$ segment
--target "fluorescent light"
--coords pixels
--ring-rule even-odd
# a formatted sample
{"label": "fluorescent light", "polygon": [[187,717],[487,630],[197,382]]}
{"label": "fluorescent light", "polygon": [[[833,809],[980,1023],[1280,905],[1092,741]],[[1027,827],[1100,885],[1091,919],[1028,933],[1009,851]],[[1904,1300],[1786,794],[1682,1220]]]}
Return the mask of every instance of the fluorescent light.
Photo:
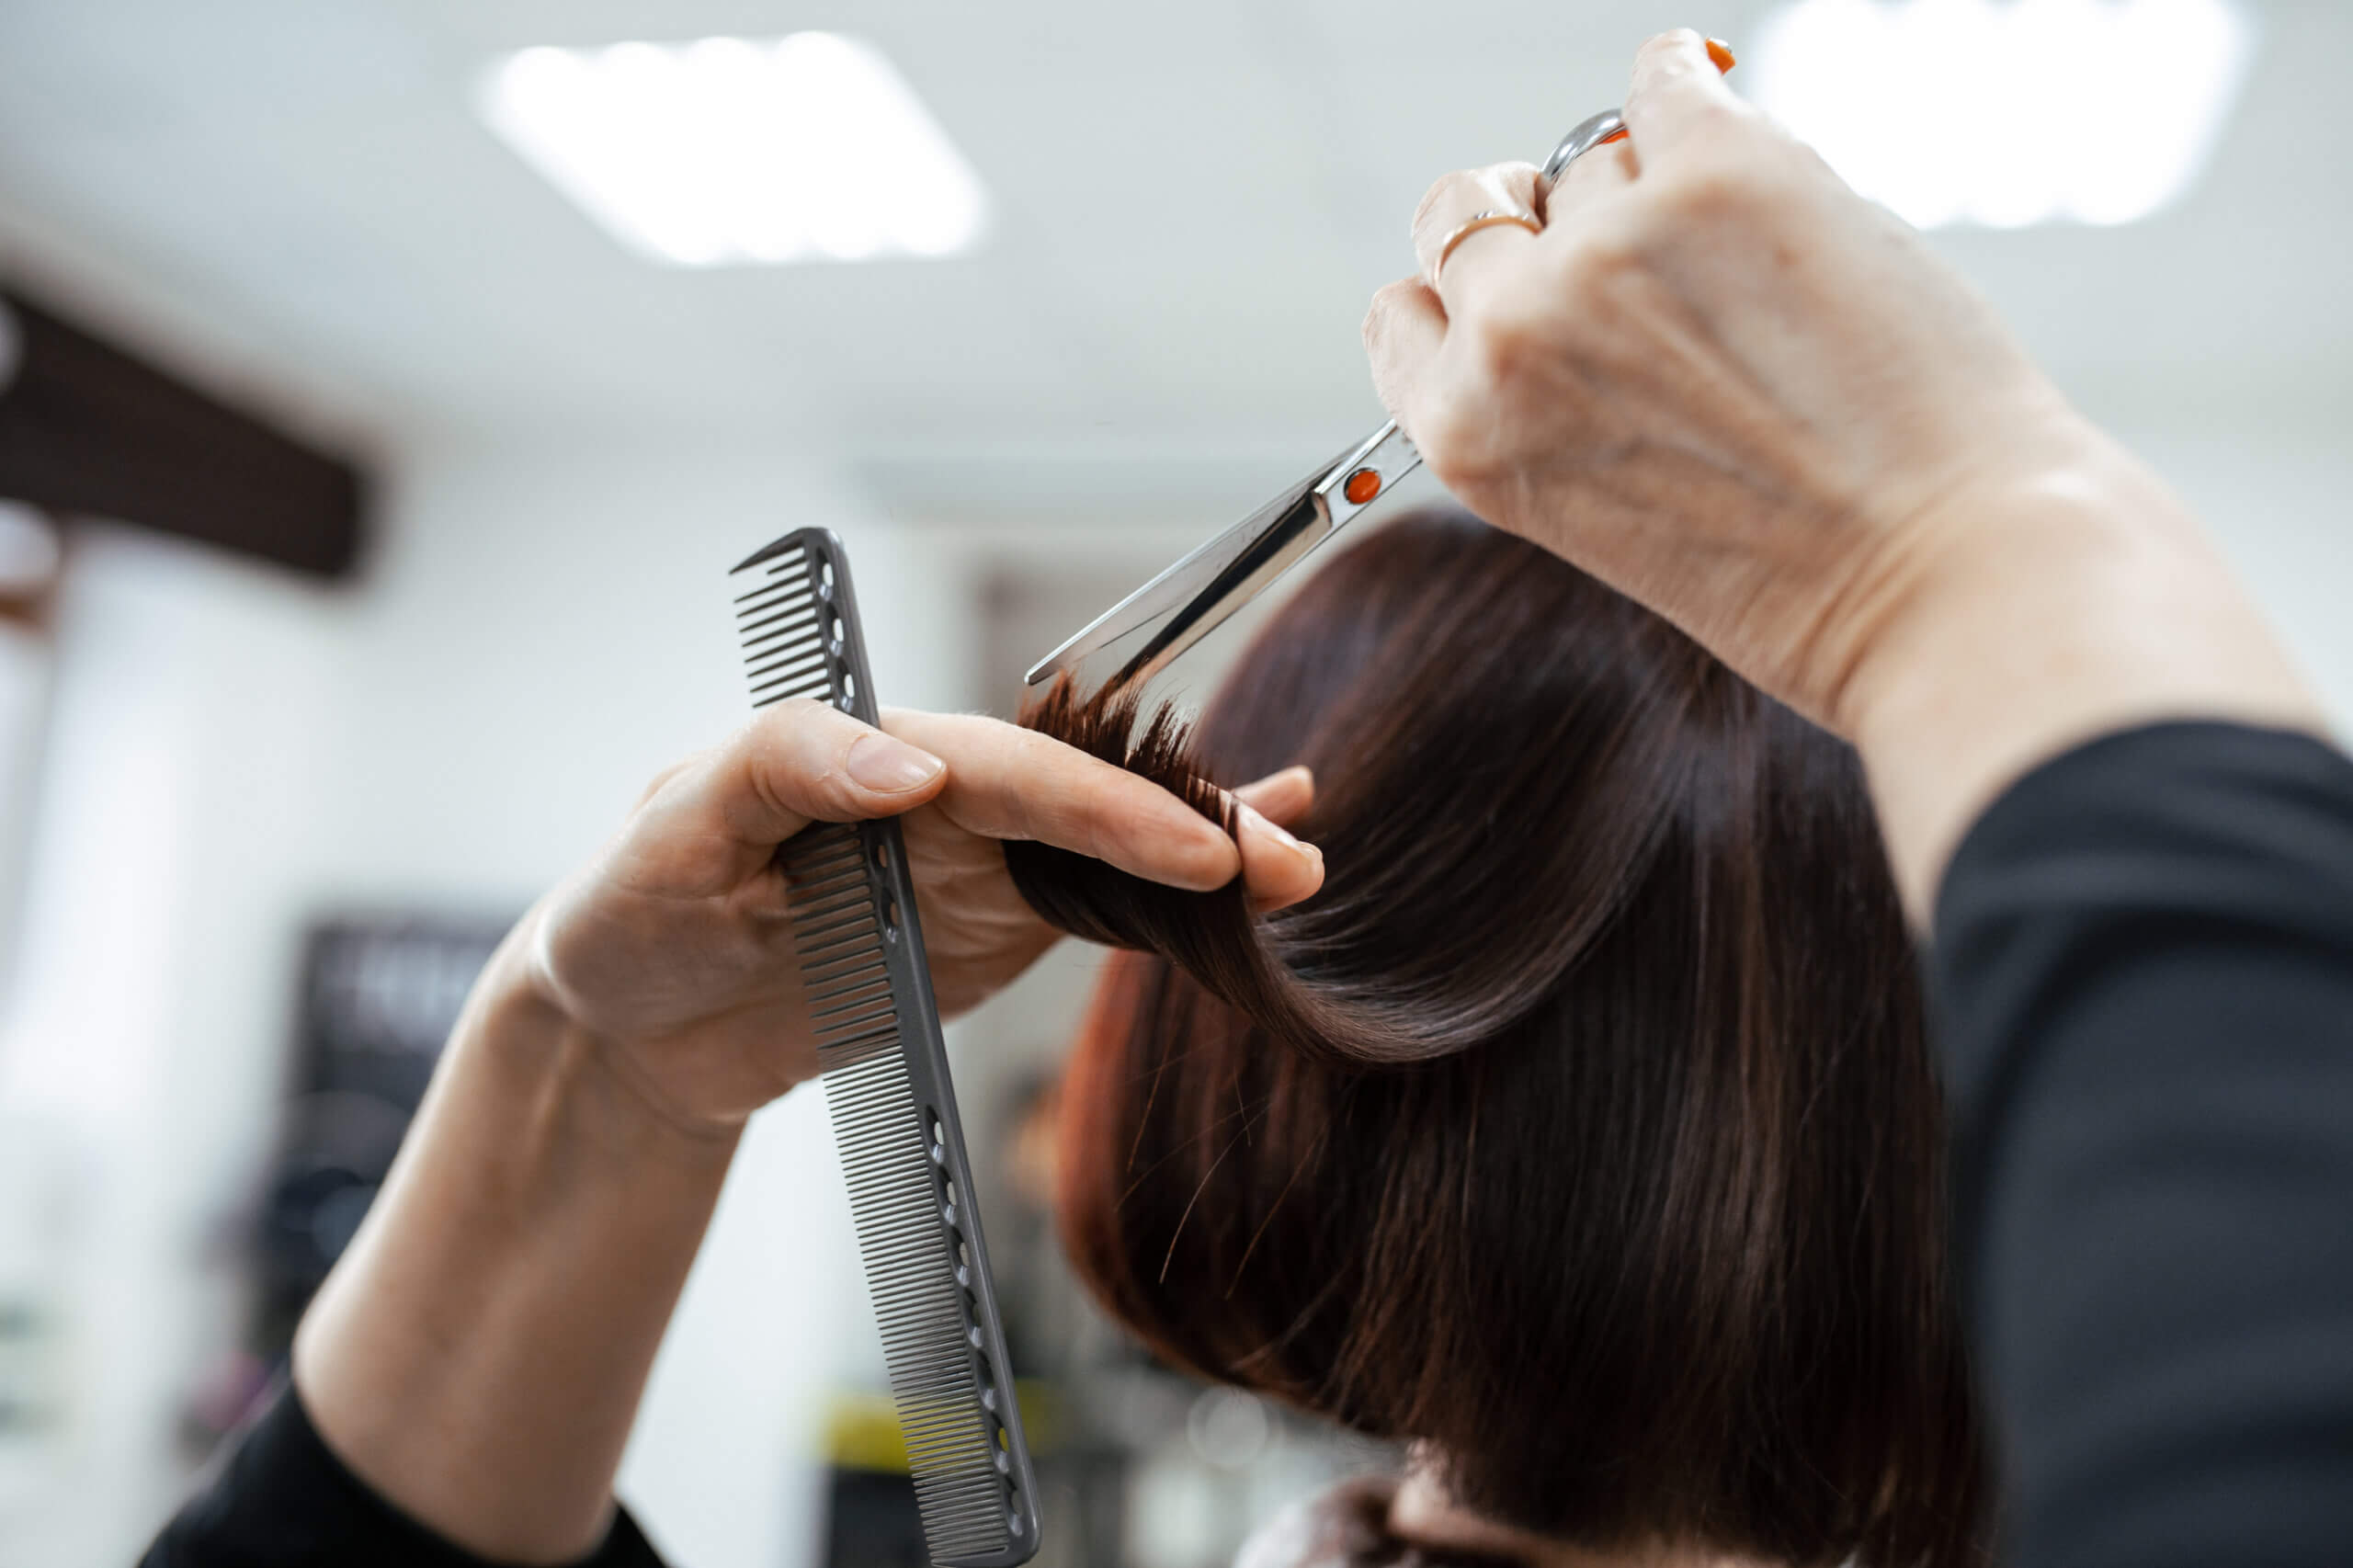
{"label": "fluorescent light", "polygon": [[1965,222],[2004,229],[2058,221],[2106,225],[2132,222],[2161,210],[2190,188],[2210,158],[2238,94],[2254,51],[2253,23],[2227,0],[1799,0],[1767,18],[1755,53],[1757,102],[1820,152],[1851,185],[1922,228]]}
{"label": "fluorescent light", "polygon": [[970,248],[983,229],[986,200],[976,175],[887,60],[864,41],[827,33],[805,32],[777,40],[710,38],[682,44],[625,42],[593,50],[531,48],[501,61],[487,76],[480,105],[484,120],[546,178],[625,244],[657,261],[687,267],[944,256]]}

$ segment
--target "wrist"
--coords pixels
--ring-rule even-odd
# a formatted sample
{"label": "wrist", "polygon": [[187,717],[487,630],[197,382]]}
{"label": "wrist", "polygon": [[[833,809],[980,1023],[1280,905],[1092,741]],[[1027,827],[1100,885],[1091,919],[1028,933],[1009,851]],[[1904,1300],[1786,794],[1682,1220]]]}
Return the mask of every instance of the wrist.
{"label": "wrist", "polygon": [[1924,926],[1942,867],[1971,823],[2006,785],[2042,761],[2106,732],[2170,718],[2222,718],[2290,728],[2325,729],[2318,706],[2193,517],[2154,475],[2115,444],[2087,431],[2078,451],[1995,483],[1958,490],[1914,520],[1916,557],[1840,688],[1832,721],[1862,752],[1899,885],[1914,919]]}
{"label": "wrist", "polygon": [[522,962],[511,973],[486,972],[479,1028],[460,1027],[452,1045],[479,1051],[488,1057],[484,1076],[499,1083],[503,1095],[572,1130],[576,1139],[630,1166],[649,1162],[682,1173],[724,1168],[741,1134],[744,1119],[699,1115],[645,1065],[640,1047],[598,1033],[547,995]]}
{"label": "wrist", "polygon": [[725,1016],[697,1020],[696,1026],[663,1033],[618,1031],[555,982],[544,948],[545,906],[527,915],[494,957],[477,990],[477,1003],[500,1010],[511,1022],[488,1033],[506,1049],[529,1057],[524,1068],[562,1062],[579,1091],[602,1090],[613,1099],[615,1118],[643,1119],[647,1137],[663,1132],[688,1146],[731,1151],[752,1111],[796,1087],[814,1068],[790,1051],[775,1049],[771,1031],[747,1048],[743,1019]]}

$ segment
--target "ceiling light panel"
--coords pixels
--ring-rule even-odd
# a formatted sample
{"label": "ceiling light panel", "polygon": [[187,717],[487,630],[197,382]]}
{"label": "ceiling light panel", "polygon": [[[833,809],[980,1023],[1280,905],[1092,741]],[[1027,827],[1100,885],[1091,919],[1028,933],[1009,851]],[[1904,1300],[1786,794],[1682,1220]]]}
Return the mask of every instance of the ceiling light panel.
{"label": "ceiling light panel", "polygon": [[972,247],[986,225],[986,198],[977,176],[887,59],[861,40],[807,31],[778,40],[712,38],[679,44],[625,42],[597,49],[529,48],[502,61],[487,74],[479,102],[484,121],[529,164],[626,245],[660,263],[693,267],[949,256]]}
{"label": "ceiling light panel", "polygon": [[1962,223],[2006,229],[2054,222],[2121,225],[2155,214],[2187,192],[2205,167],[2235,102],[2254,51],[2254,24],[2229,0],[1802,0],[1775,11],[1761,28],[1755,57],[1757,101],[1815,149],[1857,188],[1923,228]]}

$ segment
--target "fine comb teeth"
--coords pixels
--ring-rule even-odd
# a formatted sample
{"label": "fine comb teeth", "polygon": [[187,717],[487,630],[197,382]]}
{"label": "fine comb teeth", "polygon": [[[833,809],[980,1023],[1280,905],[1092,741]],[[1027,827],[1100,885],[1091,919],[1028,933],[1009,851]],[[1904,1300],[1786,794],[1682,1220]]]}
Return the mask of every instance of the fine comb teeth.
{"label": "fine comb teeth", "polygon": [[[1040,1540],[1035,1486],[983,1238],[898,823],[813,824],[779,849],[793,911],[793,934],[829,1108],[930,1557],[949,1568],[995,1568],[1028,1562]],[[876,722],[870,671],[843,549],[830,530],[808,528],[779,539],[733,569],[737,621],[756,708],[804,696]]]}

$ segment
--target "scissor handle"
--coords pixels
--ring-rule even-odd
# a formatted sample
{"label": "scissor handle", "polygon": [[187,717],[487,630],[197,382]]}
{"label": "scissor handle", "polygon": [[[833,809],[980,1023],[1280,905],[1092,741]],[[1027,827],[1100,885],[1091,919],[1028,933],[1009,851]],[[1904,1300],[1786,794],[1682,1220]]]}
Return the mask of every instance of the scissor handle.
{"label": "scissor handle", "polygon": [[1560,141],[1541,167],[1540,177],[1543,187],[1548,190],[1575,160],[1600,144],[1615,137],[1626,128],[1620,111],[1613,108],[1593,116],[1574,128]]}
{"label": "scissor handle", "polygon": [[[1417,449],[1392,420],[1252,515],[1191,552],[1068,639],[1027,672],[1029,686],[1067,670],[1135,631],[1159,621],[1161,630],[1107,685],[1116,687],[1151,676],[1208,633],[1282,573],[1392,489],[1422,461]],[[1578,157],[1624,133],[1622,115],[1613,108],[1586,119],[1563,137],[1542,165],[1540,189],[1548,189]]]}

